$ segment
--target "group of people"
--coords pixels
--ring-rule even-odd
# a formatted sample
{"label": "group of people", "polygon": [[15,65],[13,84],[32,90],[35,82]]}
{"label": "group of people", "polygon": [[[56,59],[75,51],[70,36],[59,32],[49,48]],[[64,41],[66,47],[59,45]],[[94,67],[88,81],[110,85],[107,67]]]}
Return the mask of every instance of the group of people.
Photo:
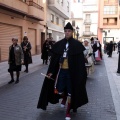
{"label": "group of people", "polygon": [[119,54],[118,59],[118,65],[117,72],[118,74],[116,75],[120,75],[120,41],[117,43],[116,43],[112,41],[108,42],[104,45],[104,53],[105,53],[109,56],[107,57],[112,57],[112,56],[113,51],[117,50],[115,49],[118,48],[117,53]]}
{"label": "group of people", "polygon": [[46,110],[49,102],[50,103],[55,104],[59,102],[60,99],[62,99],[61,103],[61,107],[65,109],[66,103],[67,105],[65,120],[70,120],[71,116],[70,111],[72,110],[76,113],[78,108],[88,103],[88,98],[86,89],[87,73],[86,65],[89,64],[93,65],[97,60],[101,60],[102,58],[101,45],[97,38],[91,38],[91,40],[85,39],[84,43],[83,44],[77,40],[73,38],[73,29],[72,24],[68,22],[64,28],[65,37],[61,40],[55,43],[52,48],[50,52],[52,53],[51,59],[43,84],[38,102],[37,108],[40,109]]}
{"label": "group of people", "polygon": [[[9,48],[9,57],[8,61],[9,67],[8,72],[10,73],[11,79],[8,83],[9,84],[13,83],[14,81],[16,84],[19,83],[19,78],[22,65],[25,65],[26,68],[24,72],[28,73],[28,64],[32,63],[31,50],[32,48],[30,42],[28,41],[28,37],[26,36],[23,37],[23,41],[20,46],[18,43],[18,38],[12,38],[12,44]],[[14,70],[16,73],[16,82],[14,79]]]}
{"label": "group of people", "polygon": [[47,38],[44,43],[42,49],[41,59],[43,60],[43,64],[49,65],[48,64],[48,60],[52,59],[51,58],[52,53],[51,52],[52,48],[55,43],[55,42],[52,37],[48,38]]}

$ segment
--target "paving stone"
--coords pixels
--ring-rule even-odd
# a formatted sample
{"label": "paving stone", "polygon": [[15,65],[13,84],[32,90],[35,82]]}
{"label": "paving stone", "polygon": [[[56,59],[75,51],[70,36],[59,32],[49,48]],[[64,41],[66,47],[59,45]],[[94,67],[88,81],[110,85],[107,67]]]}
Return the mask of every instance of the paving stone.
{"label": "paving stone", "polygon": [[[43,82],[44,77],[42,75],[41,77],[41,72],[45,74],[47,70],[47,66],[27,75],[20,78],[20,83],[16,85],[15,84],[9,85],[5,85],[1,87],[0,88],[0,120],[51,120],[64,120],[65,118],[65,109],[61,109],[59,104],[53,105],[49,104],[47,111],[44,111],[36,108],[40,92]],[[77,114],[71,113],[72,119],[73,120],[117,120],[114,106],[110,88],[106,71],[105,67],[104,62],[99,63],[101,64],[95,66],[95,73],[88,77],[87,84],[87,90],[89,99],[89,103],[86,105],[78,109],[78,113]]]}

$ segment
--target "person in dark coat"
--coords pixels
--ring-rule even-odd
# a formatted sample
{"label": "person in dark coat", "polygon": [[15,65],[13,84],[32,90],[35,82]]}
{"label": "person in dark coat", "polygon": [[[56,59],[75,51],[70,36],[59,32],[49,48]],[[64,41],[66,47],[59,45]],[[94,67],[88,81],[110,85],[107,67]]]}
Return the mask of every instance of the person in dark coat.
{"label": "person in dark coat", "polygon": [[95,55],[96,50],[97,52],[97,43],[96,45],[93,37],[91,39],[91,44],[93,51],[94,63],[95,64],[96,64]]}
{"label": "person in dark coat", "polygon": [[24,58],[24,64],[26,68],[24,72],[28,73],[28,65],[32,63],[31,49],[32,49],[30,42],[28,41],[28,37],[26,36],[23,37],[23,42],[21,44],[22,50],[23,48]]}
{"label": "person in dark coat", "polygon": [[120,76],[120,40],[118,43],[118,55],[119,53],[118,62],[118,67],[117,72]]}
{"label": "person in dark coat", "polygon": [[114,46],[112,41],[110,41],[108,49],[108,57],[112,57],[113,47]]}
{"label": "person in dark coat", "polygon": [[43,59],[43,65],[45,62],[46,66],[48,63],[48,57],[49,45],[48,40],[46,40],[43,45],[42,52],[41,59]]}
{"label": "person in dark coat", "polygon": [[[78,107],[80,107],[85,104],[88,103],[88,99],[86,89],[87,71],[86,72],[85,61],[83,52],[85,49],[85,48],[79,41],[75,40],[72,36],[73,32],[73,28],[70,23],[66,23],[68,24],[64,27],[65,34],[65,38],[57,42],[53,47],[51,51],[52,51],[52,56],[50,64],[47,72],[47,76],[44,81],[43,84],[40,95],[37,107],[38,108],[45,110],[47,109],[47,106],[49,102],[53,104],[54,104],[58,103],[60,98],[62,98],[61,107],[64,107],[66,103],[66,99],[67,101],[67,106],[66,115],[66,119],[70,120],[70,111],[72,108],[74,112],[76,112]],[[55,80],[51,80],[51,78],[53,79]]]}
{"label": "person in dark coat", "polygon": [[23,52],[21,46],[17,44],[18,40],[18,38],[12,38],[12,40],[13,44],[9,47],[9,57],[8,61],[9,67],[8,72],[10,73],[11,79],[8,83],[9,84],[13,83],[14,81],[14,75],[13,73],[15,70],[16,74],[16,83],[15,81],[16,84],[19,83],[19,79],[21,68],[21,66],[24,62],[24,57]]}
{"label": "person in dark coat", "polygon": [[97,50],[101,51],[100,52],[100,57],[102,60],[102,46],[99,40],[98,39],[99,38],[96,38],[97,40],[96,45],[97,43]]}
{"label": "person in dark coat", "polygon": [[49,56],[49,60],[51,60],[52,52],[51,53],[52,48],[55,43],[55,42],[51,36],[48,40],[49,47],[48,56]]}

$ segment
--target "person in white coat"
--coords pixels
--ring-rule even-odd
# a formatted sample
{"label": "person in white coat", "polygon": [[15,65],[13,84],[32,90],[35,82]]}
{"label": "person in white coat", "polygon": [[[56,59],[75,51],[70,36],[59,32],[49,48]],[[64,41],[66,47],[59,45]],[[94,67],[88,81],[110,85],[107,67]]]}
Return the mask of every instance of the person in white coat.
{"label": "person in white coat", "polygon": [[86,49],[84,52],[85,57],[86,61],[86,66],[88,70],[86,71],[88,71],[88,75],[93,73],[94,71],[94,61],[93,54],[93,50],[90,43],[89,39],[85,39],[83,44]]}

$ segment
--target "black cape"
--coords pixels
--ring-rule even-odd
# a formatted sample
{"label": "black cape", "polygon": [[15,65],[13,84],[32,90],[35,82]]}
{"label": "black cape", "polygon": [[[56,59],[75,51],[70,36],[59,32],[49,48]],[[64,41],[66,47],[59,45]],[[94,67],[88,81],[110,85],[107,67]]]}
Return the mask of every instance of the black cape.
{"label": "black cape", "polygon": [[[83,52],[85,49],[83,45],[78,41],[72,38],[68,40],[69,44],[68,57],[68,62],[71,79],[72,85],[71,103],[71,109],[76,109],[81,106],[87,103],[88,101],[88,99],[86,89],[86,84],[87,74],[85,65],[85,61]],[[60,96],[56,94],[54,94],[54,81],[47,78],[46,77],[44,81],[38,103],[37,108],[42,108],[40,109],[46,110],[48,103],[49,102],[53,104],[55,104],[59,102]],[[47,74],[48,73],[53,73],[53,74],[52,78],[56,78],[57,73],[59,69],[59,61],[62,54],[63,56],[63,52],[65,48],[67,41],[66,39],[63,39],[59,41],[53,46],[52,53],[53,53],[51,61],[49,66]]]}

